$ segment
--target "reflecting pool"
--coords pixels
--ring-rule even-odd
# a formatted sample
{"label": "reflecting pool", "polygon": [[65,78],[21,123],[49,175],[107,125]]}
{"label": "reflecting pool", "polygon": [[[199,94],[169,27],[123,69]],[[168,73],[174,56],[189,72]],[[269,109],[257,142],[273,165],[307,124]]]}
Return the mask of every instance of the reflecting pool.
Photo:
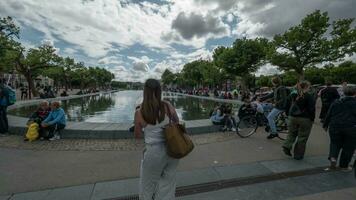
{"label": "reflecting pool", "polygon": [[[135,107],[142,102],[142,91],[122,91],[109,94],[104,94],[88,97],[74,99],[62,101],[62,106],[66,113],[68,121],[87,122],[129,123],[132,123],[134,117]],[[175,107],[180,118],[181,119],[186,120],[207,119],[216,102],[209,100],[204,100],[196,98],[178,96],[180,97],[165,97],[165,99],[171,102]],[[9,114],[24,117],[28,117],[36,110],[37,106],[28,106],[8,111]],[[238,105],[234,105],[235,109]]]}

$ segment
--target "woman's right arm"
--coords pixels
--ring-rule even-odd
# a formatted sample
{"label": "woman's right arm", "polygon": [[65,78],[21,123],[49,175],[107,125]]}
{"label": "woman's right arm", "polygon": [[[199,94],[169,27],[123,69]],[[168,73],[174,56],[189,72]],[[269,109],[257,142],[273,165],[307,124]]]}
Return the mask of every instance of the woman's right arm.
{"label": "woman's right arm", "polygon": [[171,118],[172,122],[177,123],[179,123],[179,118],[177,114],[176,110],[168,101],[167,103],[166,101],[167,107],[169,110],[170,115],[169,117]]}

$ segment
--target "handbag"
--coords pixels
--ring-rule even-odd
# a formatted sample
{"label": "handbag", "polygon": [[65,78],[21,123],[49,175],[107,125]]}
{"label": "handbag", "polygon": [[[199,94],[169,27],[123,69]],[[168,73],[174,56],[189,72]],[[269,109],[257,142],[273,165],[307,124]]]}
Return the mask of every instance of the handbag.
{"label": "handbag", "polygon": [[167,154],[171,157],[177,159],[183,158],[184,157],[190,153],[194,149],[194,145],[192,141],[188,135],[187,134],[185,126],[181,124],[172,122],[172,119],[171,114],[169,108],[167,108],[169,120],[169,124],[165,125],[163,128],[163,130],[166,141]]}

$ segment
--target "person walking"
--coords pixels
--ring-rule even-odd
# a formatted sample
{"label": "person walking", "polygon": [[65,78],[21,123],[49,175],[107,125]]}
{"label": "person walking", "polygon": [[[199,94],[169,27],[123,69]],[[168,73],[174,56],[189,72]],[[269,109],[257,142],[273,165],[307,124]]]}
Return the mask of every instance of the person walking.
{"label": "person walking", "polygon": [[346,170],[349,170],[349,166],[356,147],[356,87],[345,86],[343,91],[344,97],[334,102],[331,106],[328,113],[327,113],[323,127],[325,130],[329,130],[330,142],[329,161],[330,159],[330,168],[333,169],[336,167],[340,151],[342,150],[339,163],[339,167]]}
{"label": "person walking", "polygon": [[9,92],[5,84],[5,80],[4,79],[0,79],[0,135],[4,135],[8,134],[8,123],[7,112],[7,108],[9,104]]}
{"label": "person walking", "polygon": [[159,81],[153,79],[149,79],[145,82],[143,94],[143,101],[140,107],[135,111],[135,127],[134,132],[136,138],[140,138],[143,133],[142,131],[144,128],[144,135],[145,149],[143,155],[141,163],[139,193],[140,200],[171,200],[175,199],[176,177],[176,171],[179,161],[167,155],[166,148],[166,143],[163,131],[163,127],[168,124],[169,124],[170,120],[174,123],[178,123],[179,119],[174,107],[168,102],[162,101],[161,87]]}
{"label": "person walking", "polygon": [[326,87],[319,92],[319,95],[321,99],[322,104],[321,111],[319,116],[321,123],[324,123],[324,120],[329,109],[332,103],[336,100],[340,98],[340,96],[336,88],[332,87],[332,85],[331,81],[326,81]]}
{"label": "person walking", "polygon": [[291,151],[294,144],[294,159],[298,160],[302,160],[304,157],[307,141],[311,132],[311,131],[315,117],[315,101],[313,97],[309,92],[310,87],[310,83],[306,81],[303,81],[298,84],[297,89],[297,93],[290,94],[291,104],[289,111],[289,120],[288,127],[289,133],[282,147],[285,154],[292,157]]}

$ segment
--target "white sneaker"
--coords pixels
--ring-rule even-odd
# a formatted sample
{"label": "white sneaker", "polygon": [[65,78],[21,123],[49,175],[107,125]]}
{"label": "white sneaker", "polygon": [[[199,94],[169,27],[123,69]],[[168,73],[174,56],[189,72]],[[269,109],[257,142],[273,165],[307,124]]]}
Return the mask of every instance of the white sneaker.
{"label": "white sneaker", "polygon": [[59,140],[60,140],[60,136],[59,135],[55,135],[49,139],[50,141]]}
{"label": "white sneaker", "polygon": [[232,131],[235,132],[236,132],[236,128],[232,128]]}

